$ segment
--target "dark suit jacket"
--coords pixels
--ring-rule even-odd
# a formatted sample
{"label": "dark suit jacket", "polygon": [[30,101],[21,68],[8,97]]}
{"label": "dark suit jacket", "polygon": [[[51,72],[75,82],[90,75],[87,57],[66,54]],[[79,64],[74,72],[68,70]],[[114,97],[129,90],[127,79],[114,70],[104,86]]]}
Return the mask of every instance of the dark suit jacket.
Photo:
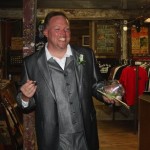
{"label": "dark suit jacket", "polygon": [[[53,86],[50,73],[47,64],[46,55],[44,49],[43,49],[24,59],[24,67],[22,83],[23,85],[27,79],[37,81],[37,90],[33,98],[30,99],[29,106],[26,110],[32,110],[35,106],[36,127],[37,139],[38,145],[40,150],[56,150],[59,140],[59,126],[57,110],[57,106],[55,97],[55,93],[53,90]],[[84,129],[89,150],[97,150],[99,149],[97,129],[96,118],[96,113],[93,102],[92,95],[99,99],[102,99],[101,95],[97,91],[98,83],[103,80],[100,75],[99,69],[97,64],[92,50],[88,48],[79,47],[75,47],[71,46],[75,64],[75,69],[79,94],[79,100],[81,104],[81,110],[83,117]],[[79,55],[83,53],[85,62],[84,64],[79,64],[78,61]],[[21,106],[21,99],[18,93],[17,101]]]}

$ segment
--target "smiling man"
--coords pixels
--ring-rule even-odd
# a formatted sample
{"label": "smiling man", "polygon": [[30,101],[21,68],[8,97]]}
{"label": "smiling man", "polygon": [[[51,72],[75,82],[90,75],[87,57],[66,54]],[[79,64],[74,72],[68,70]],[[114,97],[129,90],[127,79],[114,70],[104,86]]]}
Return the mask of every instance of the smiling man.
{"label": "smiling man", "polygon": [[69,21],[65,14],[61,12],[51,12],[46,15],[44,26],[44,35],[48,38],[44,48],[30,56],[24,59],[22,83],[17,98],[18,104],[24,109],[28,111],[35,109],[35,113],[36,129],[38,149],[41,150],[99,150],[98,136],[97,132],[96,113],[92,98],[93,95],[98,99],[112,104],[114,101],[101,96],[96,90],[103,85],[101,83],[102,80],[97,63],[92,50],[88,48],[69,45],[71,33]]}

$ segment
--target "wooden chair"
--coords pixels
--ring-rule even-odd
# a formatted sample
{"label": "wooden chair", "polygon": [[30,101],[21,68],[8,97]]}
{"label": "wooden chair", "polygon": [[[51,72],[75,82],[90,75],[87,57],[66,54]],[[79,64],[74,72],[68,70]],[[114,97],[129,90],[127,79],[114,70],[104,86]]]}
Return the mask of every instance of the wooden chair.
{"label": "wooden chair", "polygon": [[1,105],[5,118],[9,134],[10,134],[11,142],[12,142],[13,150],[22,150],[23,148],[23,127],[21,119],[20,114],[23,114],[22,113],[18,111],[17,102],[16,104],[15,97],[15,87],[11,86],[9,87],[11,88],[6,88],[1,94]]}

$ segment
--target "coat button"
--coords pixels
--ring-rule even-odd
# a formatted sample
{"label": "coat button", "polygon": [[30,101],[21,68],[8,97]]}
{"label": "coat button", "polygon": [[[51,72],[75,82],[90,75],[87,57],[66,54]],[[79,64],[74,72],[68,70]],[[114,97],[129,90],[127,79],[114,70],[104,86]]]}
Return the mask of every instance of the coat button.
{"label": "coat button", "polygon": [[68,86],[71,84],[67,83],[65,84]]}
{"label": "coat button", "polygon": [[68,76],[68,73],[66,72],[64,72],[64,76]]}

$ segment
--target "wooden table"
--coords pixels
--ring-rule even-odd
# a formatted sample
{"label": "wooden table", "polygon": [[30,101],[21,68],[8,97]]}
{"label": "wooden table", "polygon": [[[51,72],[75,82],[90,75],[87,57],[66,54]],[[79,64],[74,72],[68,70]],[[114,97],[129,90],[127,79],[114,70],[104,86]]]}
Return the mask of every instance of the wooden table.
{"label": "wooden table", "polygon": [[150,93],[146,93],[148,94],[142,94],[144,95],[140,96],[139,105],[139,150],[149,150],[150,148]]}

